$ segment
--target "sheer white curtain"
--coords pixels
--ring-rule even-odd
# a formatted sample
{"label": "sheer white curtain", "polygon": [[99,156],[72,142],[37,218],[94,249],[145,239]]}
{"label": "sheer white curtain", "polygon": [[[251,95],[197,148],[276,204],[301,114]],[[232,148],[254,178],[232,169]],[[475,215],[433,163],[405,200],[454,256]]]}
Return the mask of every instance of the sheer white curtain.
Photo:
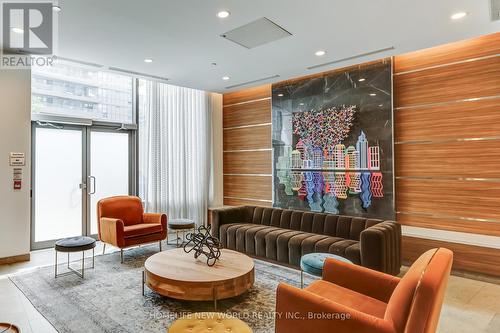
{"label": "sheer white curtain", "polygon": [[209,196],[211,156],[211,94],[203,91],[175,86],[153,81],[139,80],[139,194],[144,202],[146,211],[155,212],[166,212],[170,218],[190,218],[198,225],[205,224]]}

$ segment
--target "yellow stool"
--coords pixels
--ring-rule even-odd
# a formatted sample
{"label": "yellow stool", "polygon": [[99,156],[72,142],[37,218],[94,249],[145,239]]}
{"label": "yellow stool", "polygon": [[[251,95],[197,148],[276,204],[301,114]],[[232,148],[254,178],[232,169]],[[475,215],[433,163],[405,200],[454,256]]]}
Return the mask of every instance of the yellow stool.
{"label": "yellow stool", "polygon": [[191,314],[176,320],[168,329],[168,333],[244,333],[252,333],[251,329],[247,324],[240,320],[223,313],[211,312],[200,312]]}

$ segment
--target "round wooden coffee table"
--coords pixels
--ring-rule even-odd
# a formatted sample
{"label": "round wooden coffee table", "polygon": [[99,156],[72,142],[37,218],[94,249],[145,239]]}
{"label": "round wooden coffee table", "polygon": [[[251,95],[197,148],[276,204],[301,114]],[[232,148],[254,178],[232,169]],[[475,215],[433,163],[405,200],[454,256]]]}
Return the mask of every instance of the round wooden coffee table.
{"label": "round wooden coffee table", "polygon": [[235,297],[245,292],[254,285],[254,260],[244,254],[232,250],[222,249],[220,258],[214,266],[208,266],[205,261],[203,255],[195,259],[193,253],[186,253],[180,248],[158,253],[148,258],[144,264],[145,268],[143,274],[143,295],[144,293],[144,284],[154,291],[164,296],[182,300],[205,301],[212,300],[217,308],[217,300]]}

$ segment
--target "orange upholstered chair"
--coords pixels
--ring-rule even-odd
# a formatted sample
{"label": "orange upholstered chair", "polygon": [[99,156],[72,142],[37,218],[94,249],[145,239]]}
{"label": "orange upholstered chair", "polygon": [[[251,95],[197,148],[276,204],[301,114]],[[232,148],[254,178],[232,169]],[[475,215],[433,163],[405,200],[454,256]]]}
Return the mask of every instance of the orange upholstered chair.
{"label": "orange upholstered chair", "polygon": [[276,333],[328,332],[343,333],[374,333],[378,332],[397,333],[435,333],[452,264],[453,254],[448,248],[431,249],[420,256],[401,279],[396,277],[355,265],[331,259],[326,259],[323,270],[323,278],[304,289],[300,289],[284,284],[278,285],[276,305]]}
{"label": "orange upholstered chair", "polygon": [[97,210],[98,232],[99,238],[104,244],[103,254],[104,253],[106,242],[121,249],[121,260],[123,263],[123,249],[131,246],[159,241],[160,250],[161,252],[161,241],[167,237],[167,216],[164,214],[144,213],[142,203],[140,198],[132,196],[118,196],[102,199],[97,204]]}

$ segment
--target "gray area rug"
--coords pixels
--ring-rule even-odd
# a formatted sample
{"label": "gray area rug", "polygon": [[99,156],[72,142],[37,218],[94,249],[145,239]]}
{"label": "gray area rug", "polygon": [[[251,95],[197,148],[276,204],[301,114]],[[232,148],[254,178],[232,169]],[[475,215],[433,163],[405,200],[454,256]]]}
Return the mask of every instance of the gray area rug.
{"label": "gray area rug", "polygon": [[[75,275],[54,278],[54,267],[44,267],[28,273],[11,277],[12,281],[26,296],[38,311],[61,333],[100,332],[164,332],[176,318],[191,312],[214,311],[213,302],[201,302],[179,301],[158,295],[146,287],[146,296],[142,296],[141,288],[143,264],[147,257],[157,253],[157,246],[148,246],[125,251],[125,264],[120,263],[119,252],[96,257],[94,270],[90,269],[85,271],[85,279],[81,279]],[[296,286],[300,286],[300,273],[296,270],[262,261],[255,260],[255,283],[253,288],[243,295],[218,302],[218,311],[228,313],[237,316],[248,324],[255,333],[274,333],[275,290],[279,282],[285,282]],[[311,281],[306,276],[306,282]]]}

